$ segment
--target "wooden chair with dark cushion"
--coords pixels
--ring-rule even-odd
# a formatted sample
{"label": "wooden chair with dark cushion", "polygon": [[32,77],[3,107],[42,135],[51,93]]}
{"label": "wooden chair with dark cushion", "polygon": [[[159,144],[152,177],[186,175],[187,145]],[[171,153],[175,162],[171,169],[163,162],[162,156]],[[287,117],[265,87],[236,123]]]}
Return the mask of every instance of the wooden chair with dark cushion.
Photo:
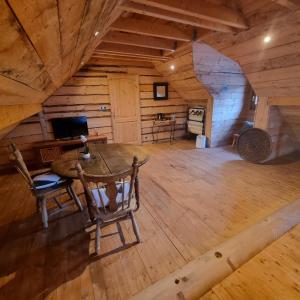
{"label": "wooden chair with dark cushion", "polygon": [[80,164],[78,162],[76,167],[78,172],[79,177],[83,185],[86,197],[89,214],[93,224],[96,224],[96,235],[95,244],[96,253],[100,255],[100,250],[101,228],[113,223],[117,223],[122,220],[131,219],[134,232],[138,244],[140,241],[140,235],[138,226],[133,213],[139,209],[139,195],[138,180],[137,176],[138,172],[138,161],[137,157],[134,157],[132,167],[117,174],[112,174],[105,176],[94,175],[85,173],[82,169]]}
{"label": "wooden chair with dark cushion", "polygon": [[80,211],[83,211],[82,205],[80,200],[76,194],[72,186],[73,181],[72,179],[62,178],[55,174],[49,172],[48,173],[49,169],[45,171],[41,169],[41,172],[34,172],[35,177],[32,177],[34,173],[30,173],[24,161],[21,153],[14,144],[11,144],[12,154],[11,152],[10,158],[18,172],[22,175],[35,198],[36,198],[37,210],[41,212],[43,224],[44,228],[48,228],[48,213],[47,204],[48,200],[53,200],[60,210],[65,207],[59,202],[58,197],[62,196],[62,195],[67,193],[72,200],[73,200]]}

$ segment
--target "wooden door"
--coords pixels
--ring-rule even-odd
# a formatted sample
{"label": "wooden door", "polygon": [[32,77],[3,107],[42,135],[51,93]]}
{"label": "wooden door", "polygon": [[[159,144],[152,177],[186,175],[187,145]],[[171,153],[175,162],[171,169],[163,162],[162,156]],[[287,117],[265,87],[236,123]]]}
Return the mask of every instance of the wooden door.
{"label": "wooden door", "polygon": [[118,74],[112,74],[108,75],[108,79],[110,95],[111,104],[112,120],[114,139],[115,143],[130,143],[141,144],[141,125],[140,114],[139,91],[139,84],[137,75]]}

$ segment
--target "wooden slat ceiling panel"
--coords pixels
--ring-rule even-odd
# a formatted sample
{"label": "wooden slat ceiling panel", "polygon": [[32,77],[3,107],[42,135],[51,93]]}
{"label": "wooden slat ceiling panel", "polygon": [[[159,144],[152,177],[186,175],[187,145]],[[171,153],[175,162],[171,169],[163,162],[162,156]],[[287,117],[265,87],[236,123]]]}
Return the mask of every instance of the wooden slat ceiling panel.
{"label": "wooden slat ceiling panel", "polygon": [[50,0],[46,1],[26,0],[0,0],[0,35],[1,39],[0,48],[0,115],[6,115],[8,122],[1,119],[0,129],[13,123],[15,109],[7,109],[4,105],[12,105],[19,111],[20,105],[29,104],[29,108],[25,110],[27,115],[19,113],[15,115],[15,124],[22,117],[26,117],[40,109],[40,104],[77,71],[84,57],[89,58],[100,40],[95,39],[95,31],[99,31],[99,37],[103,37],[107,30],[107,26],[121,14],[116,5],[123,0]]}
{"label": "wooden slat ceiling panel", "polygon": [[231,32],[234,30],[229,26],[205,20],[202,20],[196,17],[186,15],[173,12],[155,7],[146,6],[142,4],[138,3],[134,3],[129,1],[125,1],[120,7],[122,9],[127,12],[138,13],[144,15],[162,19],[176,22],[193,26],[223,32]]}
{"label": "wooden slat ceiling panel", "polygon": [[60,84],[60,79],[59,72],[62,64],[61,57],[61,47],[57,1],[55,0],[42,1],[30,0],[8,0],[9,4],[30,40],[34,48],[47,70],[52,82],[55,82],[56,86]]}
{"label": "wooden slat ceiling panel", "polygon": [[43,63],[26,34],[11,10],[4,0],[0,0],[0,34],[1,38],[0,51],[0,74],[7,77],[23,83],[37,90],[43,90],[51,82],[48,74],[45,70]]}
{"label": "wooden slat ceiling panel", "polygon": [[84,52],[94,32],[97,21],[104,4],[104,0],[97,1],[87,1],[86,4],[79,36],[77,43],[73,62],[70,75],[72,75],[78,68],[82,64],[82,60]]}
{"label": "wooden slat ceiling panel", "polygon": [[177,13],[183,14],[209,21],[216,22],[226,25],[235,27],[237,28],[246,29],[247,25],[242,14],[241,14],[235,10],[222,6],[209,3],[205,1],[201,1],[201,2],[193,0],[184,0],[186,1],[178,0],[131,0],[134,2],[167,10]]}
{"label": "wooden slat ceiling panel", "polygon": [[1,105],[14,105],[28,103],[28,104],[35,103],[39,103],[42,101],[43,97],[43,93],[34,89],[30,87],[25,84],[22,84],[16,81],[4,76],[0,75],[0,99],[1,103],[0,107],[1,109]]}
{"label": "wooden slat ceiling panel", "polygon": [[193,33],[191,29],[186,29],[183,27],[179,29],[173,24],[167,23],[160,20],[156,20],[152,18],[143,19],[139,19],[134,17],[130,17],[128,18],[121,18],[111,25],[110,29],[114,30],[144,35],[163,38],[168,39],[180,41],[184,41],[186,42],[191,41]]}
{"label": "wooden slat ceiling panel", "polygon": [[61,72],[63,77],[67,77],[71,72],[71,68],[73,61],[75,53],[76,46],[84,13],[86,0],[59,0],[58,3],[59,18],[60,26],[61,43],[62,59],[62,68]]}
{"label": "wooden slat ceiling panel", "polygon": [[176,42],[173,40],[159,38],[147,36],[143,36],[135,34],[120,32],[109,32],[103,39],[104,42],[107,42],[121,44],[136,46],[151,48],[156,49],[170,50],[174,50]]}
{"label": "wooden slat ceiling panel", "polygon": [[110,1],[106,1],[100,14],[94,31],[97,32],[97,36],[92,36],[90,41],[89,43],[89,47],[86,47],[82,61],[87,62],[91,56],[94,50],[98,45],[100,43],[101,39],[109,30],[109,26],[115,21],[119,18],[122,12],[119,8],[119,4],[124,0],[108,0]]}

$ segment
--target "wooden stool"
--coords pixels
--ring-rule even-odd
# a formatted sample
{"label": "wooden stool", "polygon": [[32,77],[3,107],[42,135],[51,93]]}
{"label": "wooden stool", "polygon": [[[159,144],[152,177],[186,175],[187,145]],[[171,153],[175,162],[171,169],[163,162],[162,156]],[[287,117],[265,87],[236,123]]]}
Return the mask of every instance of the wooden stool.
{"label": "wooden stool", "polygon": [[236,145],[239,137],[241,135],[239,134],[233,134],[233,136],[232,147]]}

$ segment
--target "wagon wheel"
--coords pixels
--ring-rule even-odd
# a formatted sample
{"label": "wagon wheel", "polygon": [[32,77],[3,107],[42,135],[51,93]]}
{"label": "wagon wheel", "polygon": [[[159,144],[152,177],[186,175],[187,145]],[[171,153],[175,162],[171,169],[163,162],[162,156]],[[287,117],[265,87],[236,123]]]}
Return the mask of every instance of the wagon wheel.
{"label": "wagon wheel", "polygon": [[252,128],[243,132],[238,139],[237,148],[239,155],[245,160],[255,163],[261,163],[267,160],[270,155],[272,151],[272,146],[271,139],[268,133],[261,129],[256,128]]}

